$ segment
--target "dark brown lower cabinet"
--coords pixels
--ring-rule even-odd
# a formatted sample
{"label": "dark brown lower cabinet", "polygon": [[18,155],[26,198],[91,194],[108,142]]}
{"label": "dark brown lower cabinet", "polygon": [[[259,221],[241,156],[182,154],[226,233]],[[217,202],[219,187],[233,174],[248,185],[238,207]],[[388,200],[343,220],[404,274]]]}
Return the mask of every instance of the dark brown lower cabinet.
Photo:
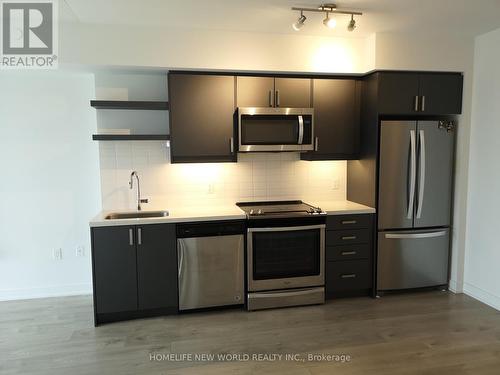
{"label": "dark brown lower cabinet", "polygon": [[330,296],[335,296],[335,292],[342,292],[361,291],[370,289],[372,285],[372,273],[369,259],[365,259],[361,260],[352,260],[327,262],[326,277],[327,291]]}
{"label": "dark brown lower cabinet", "polygon": [[141,233],[141,240],[137,247],[137,269],[138,307],[140,310],[164,308],[170,308],[177,309],[178,304],[177,285],[177,271],[176,240],[175,225],[161,224],[159,225],[144,225],[137,228],[138,233]]}
{"label": "dark brown lower cabinet", "polygon": [[136,246],[129,243],[129,231],[133,231],[134,227],[121,227],[104,227],[92,229],[92,247],[93,269],[94,295],[94,308],[97,314],[130,311],[137,309],[137,279]]}
{"label": "dark brown lower cabinet", "polygon": [[374,238],[373,233],[374,215],[370,214],[360,215],[332,215],[327,218],[325,262],[325,274],[326,298],[342,297],[360,295],[368,295],[373,293],[373,278]]}
{"label": "dark brown lower cabinet", "polygon": [[95,325],[108,322],[143,317],[176,313],[178,309],[177,288],[177,266],[175,224],[152,224],[140,226],[116,226],[92,228],[91,232],[92,240],[92,258]]}

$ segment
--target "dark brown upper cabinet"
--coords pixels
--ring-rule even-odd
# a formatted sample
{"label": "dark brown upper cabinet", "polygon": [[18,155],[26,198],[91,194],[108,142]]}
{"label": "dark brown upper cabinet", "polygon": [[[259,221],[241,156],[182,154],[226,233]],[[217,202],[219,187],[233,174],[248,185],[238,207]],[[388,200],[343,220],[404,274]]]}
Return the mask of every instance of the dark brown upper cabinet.
{"label": "dark brown upper cabinet", "polygon": [[188,162],[236,162],[234,131],[235,93],[235,77],[228,75],[194,74],[183,73],[170,73],[168,78],[170,113],[171,163]]}
{"label": "dark brown upper cabinet", "polygon": [[441,115],[460,114],[462,105],[462,92],[463,76],[458,73],[425,73],[403,72],[379,72],[378,77],[378,112],[381,114]]}
{"label": "dark brown upper cabinet", "polygon": [[301,154],[301,160],[340,160],[357,159],[359,151],[360,101],[361,82],[350,79],[313,79],[313,97],[314,119],[315,151]]}
{"label": "dark brown upper cabinet", "polygon": [[460,74],[419,74],[419,88],[421,112],[425,114],[460,114],[462,110],[463,76]]}
{"label": "dark brown upper cabinet", "polygon": [[311,79],[305,78],[285,78],[237,76],[237,107],[282,107],[307,108],[311,107]]}
{"label": "dark brown upper cabinet", "polygon": [[275,78],[275,95],[276,93],[275,107],[306,108],[311,107],[311,79],[301,78]]}
{"label": "dark brown upper cabinet", "polygon": [[274,77],[260,77],[238,76],[237,79],[237,107],[274,107]]}

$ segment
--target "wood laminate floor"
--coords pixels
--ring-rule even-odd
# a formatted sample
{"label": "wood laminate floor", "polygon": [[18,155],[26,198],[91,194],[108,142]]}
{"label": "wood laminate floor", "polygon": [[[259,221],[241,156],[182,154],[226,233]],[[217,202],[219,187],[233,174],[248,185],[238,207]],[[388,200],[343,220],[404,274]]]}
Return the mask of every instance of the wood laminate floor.
{"label": "wood laminate floor", "polygon": [[[92,301],[90,296],[56,298],[22,301],[0,302],[0,374],[279,374],[295,375],[306,374],[404,374],[500,374],[500,312],[466,296],[443,292],[429,292],[416,294],[386,296],[380,299],[361,298],[330,301],[326,305],[251,312],[227,310],[139,320],[109,324],[94,329],[92,321]],[[242,355],[267,354],[271,360],[271,354],[288,354],[297,355],[290,360],[264,361],[177,361],[182,354],[196,354],[238,354]],[[350,361],[341,362],[326,358],[308,358],[308,354],[350,355]],[[177,354],[177,358],[168,359],[168,354]],[[149,358],[156,353],[155,360]]]}

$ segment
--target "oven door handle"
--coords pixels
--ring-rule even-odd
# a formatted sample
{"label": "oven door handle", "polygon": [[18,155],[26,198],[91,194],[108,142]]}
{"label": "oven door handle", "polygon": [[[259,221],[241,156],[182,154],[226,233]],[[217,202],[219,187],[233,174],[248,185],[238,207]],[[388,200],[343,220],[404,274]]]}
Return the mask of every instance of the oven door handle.
{"label": "oven door handle", "polygon": [[320,225],[297,226],[289,227],[277,227],[255,228],[248,228],[248,233],[263,232],[276,232],[295,231],[299,231],[315,229],[325,229],[327,225],[323,224],[318,224]]}

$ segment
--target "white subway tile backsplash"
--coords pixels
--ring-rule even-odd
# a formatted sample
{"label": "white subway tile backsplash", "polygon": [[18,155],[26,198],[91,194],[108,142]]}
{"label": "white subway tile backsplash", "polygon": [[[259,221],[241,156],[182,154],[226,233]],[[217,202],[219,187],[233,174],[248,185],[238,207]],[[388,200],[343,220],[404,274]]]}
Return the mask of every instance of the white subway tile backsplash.
{"label": "white subway tile backsplash", "polygon": [[[223,204],[232,204],[237,201],[256,200],[302,199],[306,201],[341,200],[346,199],[346,161],[326,161],[316,162],[300,161],[299,153],[276,153],[238,154],[238,163],[188,164],[170,164],[169,151],[164,142],[153,141],[137,142],[101,142],[99,147],[100,153],[101,185],[103,208],[107,210],[128,209],[136,209],[136,190],[131,191],[128,185],[129,177],[132,170],[137,170],[141,179],[141,192],[143,197],[149,199],[151,207],[169,207]],[[339,182],[339,189],[334,189],[335,181]]]}

